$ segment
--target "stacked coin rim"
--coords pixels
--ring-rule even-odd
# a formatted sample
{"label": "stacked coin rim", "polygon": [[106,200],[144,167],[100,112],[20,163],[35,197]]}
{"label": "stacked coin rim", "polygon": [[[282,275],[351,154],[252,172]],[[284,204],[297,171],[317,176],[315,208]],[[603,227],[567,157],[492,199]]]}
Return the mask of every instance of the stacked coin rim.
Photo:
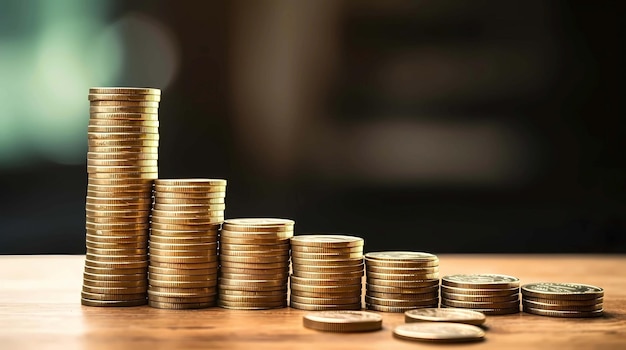
{"label": "stacked coin rim", "polygon": [[521,287],[522,297],[522,308],[524,312],[542,316],[572,318],[577,318],[598,317],[603,315],[604,310],[603,305],[604,291],[602,288],[590,285],[577,283],[563,283],[543,282],[526,284]]}
{"label": "stacked coin rim", "polygon": [[441,286],[441,303],[442,307],[448,307],[464,309],[469,309],[481,312],[487,315],[501,315],[519,313],[520,294],[519,291],[519,279],[512,276],[497,274],[456,274],[442,277]]}

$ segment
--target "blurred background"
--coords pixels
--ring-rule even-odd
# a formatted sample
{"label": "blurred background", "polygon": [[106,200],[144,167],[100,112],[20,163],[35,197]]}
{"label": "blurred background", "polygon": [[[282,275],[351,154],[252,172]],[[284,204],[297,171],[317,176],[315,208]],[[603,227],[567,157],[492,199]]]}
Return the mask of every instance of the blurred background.
{"label": "blurred background", "polygon": [[157,1],[1,0],[0,9],[0,254],[83,253],[88,109],[87,92],[90,86],[141,86],[162,88],[159,164],[160,177],[209,177],[229,179],[226,217],[283,217],[296,219],[296,233],[346,233],[366,238],[365,250],[406,249],[434,252],[626,252],[624,81],[625,11],[620,1],[469,1],[367,0]]}

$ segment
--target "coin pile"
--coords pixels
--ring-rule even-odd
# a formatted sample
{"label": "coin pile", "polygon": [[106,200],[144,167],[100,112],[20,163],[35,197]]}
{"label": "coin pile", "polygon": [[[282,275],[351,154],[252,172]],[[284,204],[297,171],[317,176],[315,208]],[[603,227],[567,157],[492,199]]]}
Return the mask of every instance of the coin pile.
{"label": "coin pile", "polygon": [[467,309],[451,308],[425,308],[421,309],[414,309],[405,312],[405,323],[422,322],[442,322],[463,323],[473,325],[481,325],[485,323],[486,317],[483,313]]}
{"label": "coin pile", "polygon": [[422,322],[418,323],[409,323],[397,326],[393,333],[394,337],[405,340],[416,341],[440,342],[444,343],[453,342],[465,342],[480,341],[484,339],[486,333],[480,328],[473,325],[459,323],[437,322]]}
{"label": "coin pile", "polygon": [[225,220],[220,233],[220,257],[219,306],[230,309],[266,309],[287,307],[287,287],[289,274],[290,248],[290,239],[293,235],[295,222],[291,220],[270,218],[246,218],[242,219],[231,219]]}
{"label": "coin pile", "polygon": [[290,306],[297,309],[308,310],[361,310],[361,299],[363,268],[363,250],[364,240],[359,237],[339,235],[302,235],[291,238],[292,254],[292,273],[290,287]]}
{"label": "coin pile", "polygon": [[441,301],[442,307],[449,307],[469,309],[482,312],[487,315],[497,315],[519,313],[519,279],[511,276],[496,274],[460,274],[456,275],[444,276],[441,283]]}
{"label": "coin pile", "polygon": [[226,180],[219,179],[156,179],[154,189],[154,206],[152,213],[149,248],[150,256],[148,297],[150,306],[169,309],[185,309],[203,308],[216,305],[218,261],[217,251],[219,226],[224,219]]}
{"label": "coin pile", "polygon": [[148,257],[147,252],[148,231],[153,179],[158,177],[157,163],[158,157],[158,106],[160,99],[160,90],[145,88],[90,88],[89,92],[90,110],[87,162],[88,182],[86,201],[86,257],[81,304],[93,306],[127,306],[142,305],[146,303]]}
{"label": "coin pile", "polygon": [[408,310],[419,308],[433,308],[439,305],[438,291],[439,281],[439,259],[435,255],[427,253],[406,251],[389,251],[387,252],[372,252],[365,254],[366,274],[367,280],[365,302],[368,309],[386,312],[404,312]]}
{"label": "coin pile", "polygon": [[320,311],[308,314],[303,317],[303,325],[304,327],[321,331],[334,332],[365,332],[379,330],[382,328],[382,318],[379,314],[363,311],[335,310],[337,311]]}
{"label": "coin pile", "polygon": [[604,290],[599,287],[589,285],[574,283],[534,283],[522,285],[522,304],[524,312],[545,316],[560,317],[596,317],[603,315],[603,302]]}

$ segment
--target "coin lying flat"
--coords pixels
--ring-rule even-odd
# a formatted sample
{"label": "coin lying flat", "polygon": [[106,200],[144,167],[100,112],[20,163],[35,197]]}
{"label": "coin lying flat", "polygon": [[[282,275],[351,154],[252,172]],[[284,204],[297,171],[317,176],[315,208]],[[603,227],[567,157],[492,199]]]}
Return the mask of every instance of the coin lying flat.
{"label": "coin lying flat", "polygon": [[604,291],[602,288],[590,285],[573,283],[557,283],[545,282],[543,283],[536,283],[526,284],[522,286],[522,294],[526,296],[550,299],[578,300],[593,299],[604,296]]}
{"label": "coin lying flat", "polygon": [[303,316],[303,326],[307,328],[323,331],[334,332],[363,332],[379,330],[382,328],[382,317],[375,313],[363,311],[352,311],[344,310],[342,311],[324,311],[312,313]]}
{"label": "coin lying flat", "polygon": [[418,309],[407,311],[405,313],[405,323],[420,322],[444,322],[463,323],[473,325],[481,325],[485,323],[486,317],[483,313],[475,311],[456,308],[427,308],[423,309]]}
{"label": "coin lying flat", "polygon": [[473,325],[457,323],[435,322],[425,322],[421,323],[412,323],[400,325],[395,328],[393,334],[397,338],[415,341],[450,342],[462,342],[479,341],[484,339],[485,333],[481,328]]}
{"label": "coin lying flat", "polygon": [[519,279],[515,277],[498,274],[459,274],[457,275],[451,275],[442,277],[442,284],[448,286],[462,288],[486,289],[489,288],[514,288],[519,286]]}

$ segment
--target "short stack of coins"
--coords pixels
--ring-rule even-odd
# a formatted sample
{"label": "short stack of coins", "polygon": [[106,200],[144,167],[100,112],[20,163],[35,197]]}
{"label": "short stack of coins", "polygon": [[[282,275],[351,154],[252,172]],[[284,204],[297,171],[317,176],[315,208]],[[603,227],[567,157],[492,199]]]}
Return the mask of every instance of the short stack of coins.
{"label": "short stack of coins", "polygon": [[149,249],[150,256],[148,297],[150,306],[158,308],[173,309],[191,309],[215,306],[217,294],[218,250],[218,235],[219,227],[224,217],[226,186],[226,180],[220,179],[156,179],[154,187],[154,204],[151,221]]}
{"label": "short stack of coins", "polygon": [[287,219],[267,218],[226,219],[220,232],[220,264],[219,297],[218,305],[224,308],[248,310],[281,308],[287,306],[287,289],[289,273],[290,251],[290,239],[293,235],[295,222]]}
{"label": "short stack of coins", "polygon": [[481,312],[487,315],[498,315],[520,313],[519,302],[520,304],[519,279],[511,276],[496,274],[459,274],[457,275],[443,276],[441,284],[441,303],[442,307],[448,307],[470,309]]}
{"label": "short stack of coins", "polygon": [[429,253],[405,251],[390,251],[386,252],[370,252],[365,255],[366,273],[366,291],[365,300],[367,309],[386,312],[403,312],[413,309],[438,307],[439,303],[438,293],[439,277],[439,260],[437,256]]}
{"label": "short stack of coins", "polygon": [[574,283],[534,283],[522,285],[522,304],[524,312],[543,316],[575,318],[584,317],[597,317],[603,315],[603,301],[604,291],[602,288],[590,285]]}
{"label": "short stack of coins", "polygon": [[302,235],[291,238],[292,254],[292,273],[290,287],[290,306],[297,309],[308,310],[357,310],[361,309],[363,265],[363,252],[364,240],[359,237],[340,235]]}
{"label": "short stack of coins", "polygon": [[88,182],[86,201],[86,246],[87,250],[81,301],[83,305],[96,306],[130,306],[146,304],[148,255],[147,248],[149,219],[152,200],[152,181],[158,177],[158,106],[161,93],[159,89],[141,88],[90,88],[89,92],[90,110],[87,162]]}

